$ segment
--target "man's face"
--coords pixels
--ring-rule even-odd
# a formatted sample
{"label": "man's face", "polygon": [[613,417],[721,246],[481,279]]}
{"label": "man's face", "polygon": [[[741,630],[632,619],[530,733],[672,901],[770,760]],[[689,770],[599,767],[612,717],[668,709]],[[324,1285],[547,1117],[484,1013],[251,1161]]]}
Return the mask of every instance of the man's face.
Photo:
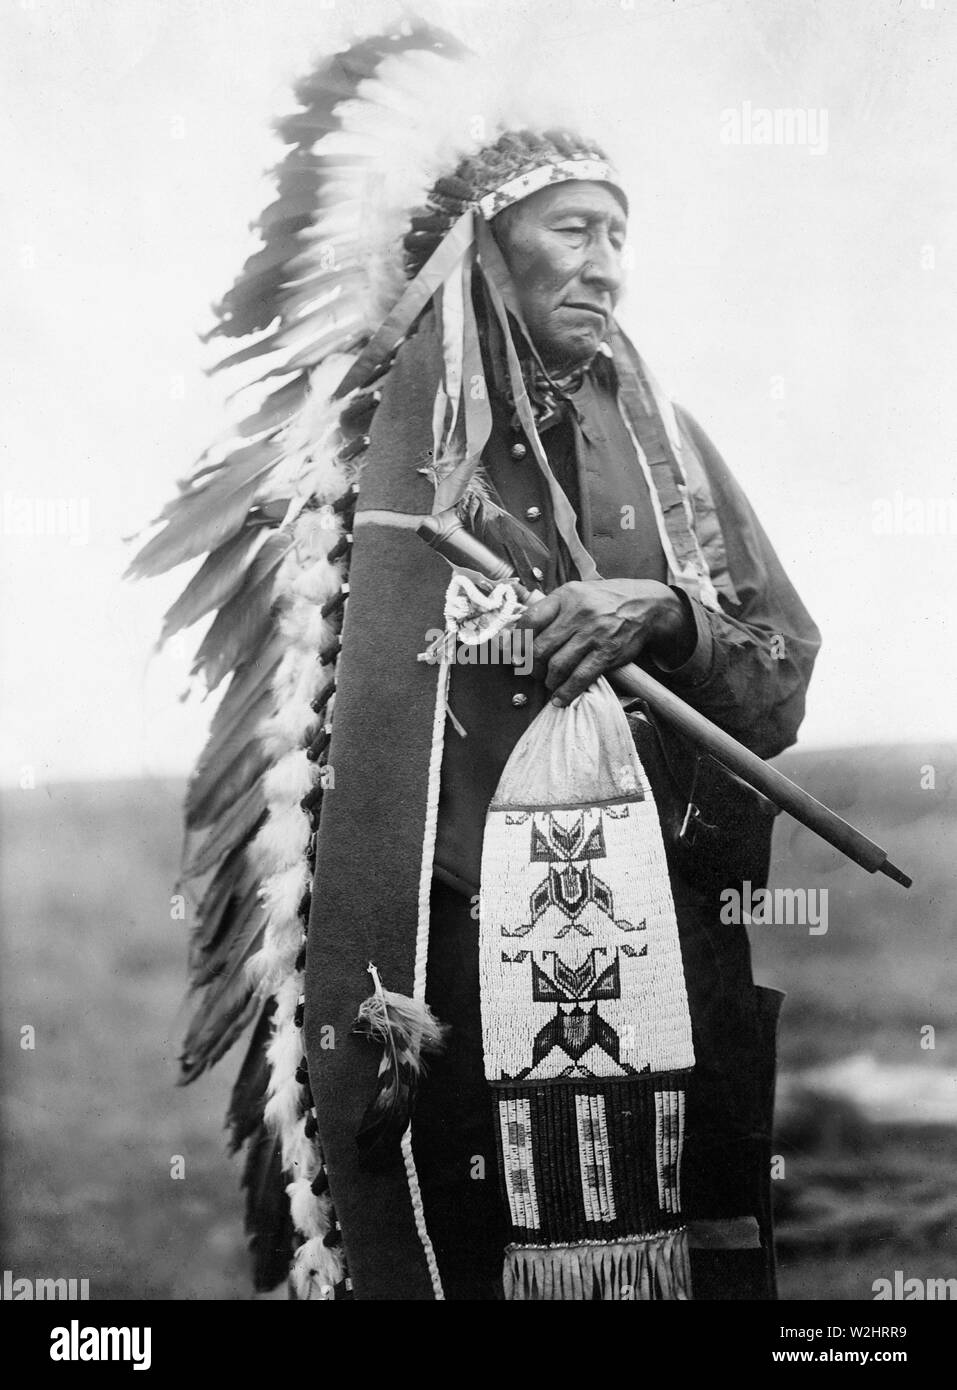
{"label": "man's face", "polygon": [[589,363],[606,333],[622,284],[621,253],[626,231],[626,217],[617,198],[605,184],[573,181],[544,188],[499,215],[495,231],[516,286],[520,309],[534,343],[548,369],[559,373]]}

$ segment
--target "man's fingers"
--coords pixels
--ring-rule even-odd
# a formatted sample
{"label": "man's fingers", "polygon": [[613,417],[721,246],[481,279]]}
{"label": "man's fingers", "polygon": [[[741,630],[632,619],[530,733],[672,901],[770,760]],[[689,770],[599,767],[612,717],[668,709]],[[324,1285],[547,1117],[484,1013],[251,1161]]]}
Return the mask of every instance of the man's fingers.
{"label": "man's fingers", "polygon": [[543,677],[557,653],[567,646],[583,642],[586,648],[588,644],[587,638],[573,629],[565,619],[560,616],[544,630],[534,635],[533,651],[536,673]]}
{"label": "man's fingers", "polygon": [[[574,672],[589,654],[592,644],[589,634],[571,633],[564,643],[560,643],[548,661],[544,674],[545,684],[550,691],[555,692]],[[537,640],[536,642],[536,665],[540,660]]]}
{"label": "man's fingers", "polygon": [[[528,610],[525,622],[531,626],[535,672],[540,678],[544,677],[546,667],[550,660],[566,643],[575,641],[579,636],[572,618],[557,595],[551,595]],[[534,614],[535,618],[534,624],[529,624]],[[539,614],[541,609],[546,609],[544,615]]]}
{"label": "man's fingers", "polygon": [[553,621],[560,611],[562,603],[555,592],[545,597],[527,608],[522,620],[522,624],[536,634],[541,631]]}
{"label": "man's fingers", "polygon": [[552,697],[553,703],[564,706],[570,703],[593,684],[607,669],[607,658],[597,652],[592,651],[579,662],[569,677],[555,691]]}

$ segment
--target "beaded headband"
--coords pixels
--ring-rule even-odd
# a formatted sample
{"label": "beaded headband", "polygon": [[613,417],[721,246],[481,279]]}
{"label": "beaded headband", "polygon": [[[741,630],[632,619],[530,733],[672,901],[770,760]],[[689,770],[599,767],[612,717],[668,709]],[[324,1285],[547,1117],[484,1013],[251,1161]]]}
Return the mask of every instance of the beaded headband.
{"label": "beaded headband", "polygon": [[627,198],[618,182],[617,172],[607,161],[585,157],[577,157],[543,164],[509,180],[478,200],[478,207],[486,220],[490,220],[501,211],[547,186],[572,181],[602,182],[609,184],[621,202],[626,214],[628,210]]}

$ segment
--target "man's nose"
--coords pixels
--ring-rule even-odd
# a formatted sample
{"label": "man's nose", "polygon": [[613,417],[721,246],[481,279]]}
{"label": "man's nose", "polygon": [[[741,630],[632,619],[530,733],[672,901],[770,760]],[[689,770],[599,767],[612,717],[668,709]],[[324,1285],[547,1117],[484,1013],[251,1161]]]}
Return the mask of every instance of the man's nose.
{"label": "man's nose", "polygon": [[593,239],[586,262],[580,276],[586,283],[600,287],[612,296],[616,295],[621,287],[623,276],[622,254],[606,234],[599,234]]}

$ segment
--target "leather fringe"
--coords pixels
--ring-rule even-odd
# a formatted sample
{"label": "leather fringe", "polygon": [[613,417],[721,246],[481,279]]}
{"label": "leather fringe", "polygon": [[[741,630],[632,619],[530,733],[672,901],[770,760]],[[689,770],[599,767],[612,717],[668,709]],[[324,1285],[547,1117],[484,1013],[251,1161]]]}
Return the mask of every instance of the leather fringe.
{"label": "leather fringe", "polygon": [[690,1301],[692,1297],[687,1229],[615,1242],[584,1242],[572,1245],[546,1246],[508,1246],[502,1278],[507,1301]]}

